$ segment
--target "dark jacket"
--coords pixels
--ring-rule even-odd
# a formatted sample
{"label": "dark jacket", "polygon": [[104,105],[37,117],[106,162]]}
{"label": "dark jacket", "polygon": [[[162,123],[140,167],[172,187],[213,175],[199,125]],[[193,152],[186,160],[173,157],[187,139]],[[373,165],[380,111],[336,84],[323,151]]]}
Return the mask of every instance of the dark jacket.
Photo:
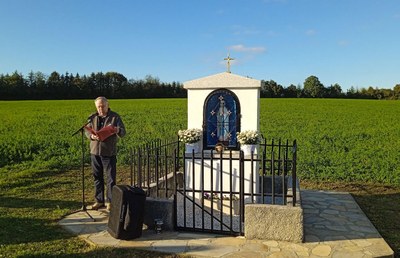
{"label": "dark jacket", "polygon": [[[91,140],[90,145],[90,153],[94,155],[107,156],[113,156],[117,154],[117,146],[116,148],[117,140],[117,136],[121,137],[125,136],[126,132],[125,127],[120,117],[117,113],[112,111],[109,109],[106,117],[102,118],[98,116],[98,112],[93,114],[88,118],[88,126],[97,131],[105,126],[112,125],[118,128],[118,133],[111,136],[102,142],[95,140]],[[86,136],[90,139],[90,132],[85,131]],[[101,120],[103,120],[103,124],[100,123]]]}

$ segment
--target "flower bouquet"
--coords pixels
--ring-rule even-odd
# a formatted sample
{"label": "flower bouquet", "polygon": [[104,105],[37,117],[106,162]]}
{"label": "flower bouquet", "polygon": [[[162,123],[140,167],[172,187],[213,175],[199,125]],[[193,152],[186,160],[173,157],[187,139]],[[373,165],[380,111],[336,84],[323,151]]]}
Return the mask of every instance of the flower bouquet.
{"label": "flower bouquet", "polygon": [[193,128],[192,129],[180,130],[178,132],[179,141],[185,143],[186,147],[185,152],[189,154],[195,152],[193,153],[198,153],[200,150],[200,141],[202,134],[202,129]]}
{"label": "flower bouquet", "polygon": [[254,130],[244,130],[246,131],[238,132],[237,135],[237,141],[241,144],[258,144],[260,141],[260,136],[258,132]]}
{"label": "flower bouquet", "polygon": [[184,143],[195,143],[201,140],[202,131],[201,129],[193,128],[192,129],[180,130],[178,132],[178,136],[180,141]]}
{"label": "flower bouquet", "polygon": [[252,153],[254,154],[256,150],[256,146],[260,141],[260,136],[258,132],[254,130],[245,130],[247,131],[238,132],[237,135],[237,140],[241,145],[241,149],[244,153],[244,155],[251,155]]}

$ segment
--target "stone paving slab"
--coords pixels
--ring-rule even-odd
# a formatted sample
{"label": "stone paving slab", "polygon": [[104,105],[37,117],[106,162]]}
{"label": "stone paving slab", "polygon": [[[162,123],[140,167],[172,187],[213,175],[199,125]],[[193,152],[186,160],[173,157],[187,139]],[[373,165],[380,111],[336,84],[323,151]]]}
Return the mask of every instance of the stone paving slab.
{"label": "stone paving slab", "polygon": [[314,258],[318,257],[347,258],[360,257],[364,258],[373,257],[394,257],[394,253],[362,211],[350,194],[346,193],[302,190],[301,192],[304,211],[304,243],[294,243],[282,241],[266,240],[248,240],[244,237],[220,236],[222,235],[181,232],[164,232],[157,234],[152,230],[144,229],[142,237],[131,240],[119,240],[111,237],[107,231],[108,214],[105,210],[93,211],[88,211],[95,220],[94,223],[83,210],[68,216],[58,222],[62,227],[89,242],[99,246],[106,246],[130,248],[139,248],[163,252],[188,255],[194,257],[219,257],[223,258],[230,257],[290,257],[307,257]]}

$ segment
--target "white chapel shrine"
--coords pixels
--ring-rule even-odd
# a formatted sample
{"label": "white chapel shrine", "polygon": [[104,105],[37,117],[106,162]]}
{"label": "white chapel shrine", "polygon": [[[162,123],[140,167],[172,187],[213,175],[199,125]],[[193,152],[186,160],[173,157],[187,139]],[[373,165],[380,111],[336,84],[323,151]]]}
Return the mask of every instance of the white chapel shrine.
{"label": "white chapel shrine", "polygon": [[[233,74],[229,71],[185,82],[184,87],[187,91],[188,111],[187,128],[200,128],[203,133],[203,138],[200,144],[200,151],[191,158],[185,157],[185,182],[187,189],[200,190],[203,183],[204,191],[221,191],[226,192],[230,191],[239,192],[239,160],[216,159],[221,155],[214,150],[217,145],[222,145],[225,149],[222,155],[233,155],[239,157],[240,149],[236,134],[241,131],[250,130],[259,131],[260,105],[260,92],[262,81]],[[244,162],[244,191],[248,192],[259,188],[258,162]],[[195,198],[201,199],[201,195],[197,192]],[[214,158],[210,159],[211,151]],[[191,157],[191,152],[185,155]],[[257,154],[257,149],[253,152]]]}

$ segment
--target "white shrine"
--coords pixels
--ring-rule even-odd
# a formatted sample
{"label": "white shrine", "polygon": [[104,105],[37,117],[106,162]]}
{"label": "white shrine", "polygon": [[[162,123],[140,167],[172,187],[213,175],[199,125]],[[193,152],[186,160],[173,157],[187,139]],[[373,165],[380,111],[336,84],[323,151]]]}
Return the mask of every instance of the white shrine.
{"label": "white shrine", "polygon": [[[208,191],[239,192],[239,162],[240,146],[237,140],[236,134],[241,131],[252,130],[259,132],[260,106],[260,92],[262,81],[233,74],[229,70],[229,59],[228,61],[228,71],[221,73],[185,82],[183,87],[187,89],[188,111],[188,123],[187,128],[200,128],[203,133],[203,138],[200,143],[200,150],[193,157],[191,153],[186,153],[185,166],[185,182],[187,189],[199,190],[203,186],[204,191]],[[244,161],[244,192],[252,192],[259,188],[258,162]],[[232,155],[237,159],[218,159],[221,154],[215,151],[216,145],[222,145],[224,149],[223,156]],[[202,199],[198,192],[194,198]],[[252,155],[247,155],[245,159],[250,159]],[[214,155],[211,159],[211,151]],[[256,155],[257,147],[254,152]]]}
{"label": "white shrine", "polygon": [[[224,232],[243,232],[247,239],[268,239],[301,242],[304,236],[303,225],[303,213],[301,205],[299,188],[296,177],[295,159],[295,142],[292,147],[293,155],[292,159],[283,156],[285,166],[280,170],[278,166],[284,164],[275,161],[273,147],[277,146],[278,158],[283,148],[277,145],[268,145],[262,143],[256,146],[254,152],[241,151],[242,147],[237,140],[237,133],[248,131],[254,131],[259,132],[260,108],[260,93],[262,81],[230,73],[229,66],[230,57],[228,55],[228,71],[185,82],[183,86],[187,91],[188,109],[188,129],[200,129],[203,135],[197,150],[186,145],[184,160],[183,187],[177,196],[177,227]],[[290,146],[286,146],[286,156]],[[272,148],[267,153],[267,146]]]}

